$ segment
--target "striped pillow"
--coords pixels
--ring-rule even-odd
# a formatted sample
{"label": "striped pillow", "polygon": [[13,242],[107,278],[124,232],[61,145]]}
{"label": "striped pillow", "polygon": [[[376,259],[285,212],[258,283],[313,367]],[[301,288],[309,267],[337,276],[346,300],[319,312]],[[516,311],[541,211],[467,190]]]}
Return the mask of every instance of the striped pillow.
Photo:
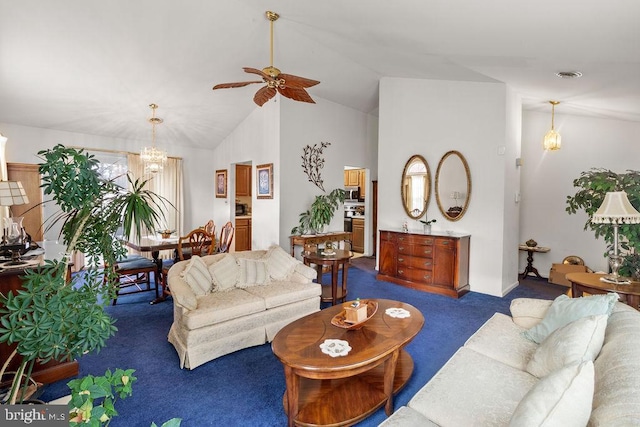
{"label": "striped pillow", "polygon": [[239,268],[234,255],[226,254],[219,261],[209,266],[209,270],[213,283],[214,287],[213,291],[224,291],[234,288],[239,275]]}
{"label": "striped pillow", "polygon": [[279,246],[275,245],[269,248],[265,257],[267,261],[267,270],[271,278],[275,280],[285,280],[292,274],[299,261],[291,256]]}
{"label": "striped pillow", "polygon": [[202,259],[198,256],[193,256],[185,269],[181,274],[184,279],[196,296],[201,296],[210,292],[212,285],[212,278],[206,265]]}
{"label": "striped pillow", "polygon": [[266,262],[263,260],[258,260],[242,258],[238,258],[240,275],[236,287],[241,288],[245,288],[249,285],[257,284],[258,285],[264,284],[268,280]]}

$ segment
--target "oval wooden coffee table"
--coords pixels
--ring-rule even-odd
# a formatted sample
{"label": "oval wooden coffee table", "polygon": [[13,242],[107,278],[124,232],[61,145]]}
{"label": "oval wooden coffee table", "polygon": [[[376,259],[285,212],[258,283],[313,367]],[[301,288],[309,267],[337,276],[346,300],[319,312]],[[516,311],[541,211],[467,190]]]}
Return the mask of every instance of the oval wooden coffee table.
{"label": "oval wooden coffee table", "polygon": [[[415,307],[402,302],[380,299],[376,314],[359,330],[347,330],[331,324],[331,319],[342,311],[348,303],[337,305],[296,320],[279,331],[272,343],[272,350],[284,365],[286,390],[283,400],[289,426],[351,425],[365,418],[384,405],[387,416],[393,412],[393,397],[407,382],[413,371],[413,360],[403,347],[412,340],[424,325],[424,317]],[[346,340],[351,348],[347,355],[334,357],[322,352],[320,346],[327,340]],[[410,316],[404,318],[392,317],[385,311],[390,308],[403,308]]]}

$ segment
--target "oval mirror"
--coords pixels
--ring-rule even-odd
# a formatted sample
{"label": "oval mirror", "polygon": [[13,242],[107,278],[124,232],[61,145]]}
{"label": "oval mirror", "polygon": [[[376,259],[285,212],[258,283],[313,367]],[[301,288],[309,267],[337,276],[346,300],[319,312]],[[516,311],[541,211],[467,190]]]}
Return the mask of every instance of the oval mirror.
{"label": "oval mirror", "polygon": [[425,159],[419,155],[413,155],[407,162],[404,168],[401,181],[401,194],[403,206],[408,216],[414,219],[422,217],[426,212],[430,196],[431,175],[429,167]]}
{"label": "oval mirror", "polygon": [[472,189],[470,171],[466,160],[460,152],[454,150],[446,153],[439,162],[436,173],[435,184],[435,194],[438,207],[443,216],[450,221],[458,221],[463,217],[468,207]]}

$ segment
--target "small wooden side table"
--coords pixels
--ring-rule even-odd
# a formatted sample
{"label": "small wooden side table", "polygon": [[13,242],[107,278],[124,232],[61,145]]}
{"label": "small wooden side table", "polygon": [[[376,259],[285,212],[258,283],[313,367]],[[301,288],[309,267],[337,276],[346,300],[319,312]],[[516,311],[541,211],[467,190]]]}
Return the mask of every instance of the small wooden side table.
{"label": "small wooden side table", "polygon": [[[305,265],[315,264],[318,273],[317,282],[322,285],[322,272],[325,265],[331,267],[331,286],[323,286],[321,302],[330,302],[333,306],[339,301],[345,301],[347,294],[347,281],[349,261],[353,255],[351,251],[341,250],[335,250],[333,254],[326,255],[321,251],[302,254]],[[342,279],[341,288],[338,290],[338,272],[342,266]]]}
{"label": "small wooden side table", "polygon": [[575,272],[566,274],[567,280],[571,281],[572,297],[575,298],[582,296],[584,292],[591,294],[605,294],[611,292],[615,292],[619,294],[621,300],[637,310],[640,310],[640,282],[633,281],[629,284],[617,284],[605,282],[599,279],[606,274]]}
{"label": "small wooden side table", "polygon": [[524,279],[529,273],[533,273],[535,275],[539,278],[545,278],[540,275],[538,271],[533,265],[533,253],[537,252],[542,253],[550,252],[550,248],[546,247],[541,247],[537,246],[533,247],[530,247],[526,245],[519,245],[519,250],[528,252],[527,261],[528,263],[523,273],[521,275]]}

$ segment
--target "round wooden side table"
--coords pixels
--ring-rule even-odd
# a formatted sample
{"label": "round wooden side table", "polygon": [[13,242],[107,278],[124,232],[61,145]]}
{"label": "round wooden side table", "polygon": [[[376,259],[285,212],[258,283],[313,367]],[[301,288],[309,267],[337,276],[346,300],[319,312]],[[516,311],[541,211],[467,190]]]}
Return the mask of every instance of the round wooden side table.
{"label": "round wooden side table", "polygon": [[[339,301],[345,301],[347,294],[347,281],[349,260],[353,255],[350,251],[337,249],[331,254],[326,254],[321,250],[309,253],[302,253],[305,264],[309,266],[315,263],[317,271],[317,283],[322,284],[322,278],[323,266],[329,266],[331,269],[331,286],[322,286],[323,290],[321,300],[323,302],[330,302],[333,306]],[[341,287],[338,289],[338,272],[342,266],[342,280]]]}

